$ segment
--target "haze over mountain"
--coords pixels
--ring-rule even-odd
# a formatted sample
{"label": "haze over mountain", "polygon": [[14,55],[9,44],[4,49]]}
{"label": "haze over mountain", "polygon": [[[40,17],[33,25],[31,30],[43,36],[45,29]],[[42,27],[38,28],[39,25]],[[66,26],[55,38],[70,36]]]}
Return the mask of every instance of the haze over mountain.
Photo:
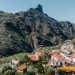
{"label": "haze over mountain", "polygon": [[75,37],[75,24],[72,23],[67,21],[63,22],[64,21],[60,22],[50,17],[46,14],[43,11],[43,9],[41,5],[40,4],[36,7],[38,8],[31,8],[27,11],[25,12],[21,11],[23,12],[18,12],[14,14],[10,13],[6,13],[1,11],[0,14],[0,56],[6,56],[11,55],[17,53],[21,51],[27,52],[31,52],[32,50],[37,48],[41,45],[42,46],[54,46],[62,43],[66,40],[69,39],[73,39],[71,38]]}

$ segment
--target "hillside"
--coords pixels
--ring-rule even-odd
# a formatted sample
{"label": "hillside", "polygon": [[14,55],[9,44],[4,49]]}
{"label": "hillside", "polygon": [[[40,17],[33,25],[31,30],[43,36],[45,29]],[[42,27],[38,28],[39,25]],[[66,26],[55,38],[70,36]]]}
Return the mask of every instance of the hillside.
{"label": "hillside", "polygon": [[36,8],[31,8],[27,11],[23,12],[22,10],[22,12],[18,12],[14,14],[10,13],[6,13],[1,11],[0,14],[0,57],[5,56],[12,55],[19,52],[23,51],[24,52],[30,52],[34,49],[35,49],[40,46],[54,46],[62,43],[66,40],[69,39],[73,39],[71,38],[75,37],[75,26],[74,24],[67,21],[63,22],[60,22],[48,16],[47,14],[43,13],[43,10],[41,5],[37,5],[39,6]]}

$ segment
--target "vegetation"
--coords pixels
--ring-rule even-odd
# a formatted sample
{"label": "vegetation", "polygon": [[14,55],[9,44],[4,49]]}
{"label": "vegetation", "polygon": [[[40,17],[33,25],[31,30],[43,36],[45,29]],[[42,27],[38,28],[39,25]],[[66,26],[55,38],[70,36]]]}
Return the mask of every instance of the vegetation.
{"label": "vegetation", "polygon": [[8,70],[12,70],[13,69],[9,66],[4,66],[3,71],[2,69],[2,73],[4,73]]}
{"label": "vegetation", "polygon": [[13,59],[21,59],[25,58],[26,53],[20,53],[18,54],[17,54],[7,57],[0,58],[0,63],[3,62],[1,63],[5,62],[9,62]]}
{"label": "vegetation", "polygon": [[75,38],[74,39],[73,37],[72,42],[75,46]]}
{"label": "vegetation", "polygon": [[15,75],[15,72],[12,70],[9,70],[5,71],[4,75]]}
{"label": "vegetation", "polygon": [[15,75],[26,75],[21,72],[16,71]]}
{"label": "vegetation", "polygon": [[20,59],[21,60],[25,58],[25,55],[28,55],[25,53],[18,53],[20,54],[16,54],[12,56],[0,58],[0,71],[1,71],[3,67],[8,65],[8,63],[10,63],[12,59]]}
{"label": "vegetation", "polygon": [[[48,66],[50,61],[49,62],[49,58],[50,58],[48,54],[50,53],[48,52],[52,52],[48,50],[51,49],[50,50],[53,48],[49,49],[51,48],[49,47],[44,48],[46,47],[41,48],[43,47],[39,48],[40,51],[40,49],[44,51],[43,56],[41,54],[41,58],[40,56],[38,61],[34,61],[30,59],[29,59],[27,55],[29,54],[27,53],[20,53],[12,56],[6,57],[0,59],[1,60],[0,63],[1,65],[5,63],[6,66],[3,67],[5,68],[3,68],[1,73],[3,73],[0,75],[4,74],[2,75],[56,75],[54,74],[63,75],[72,75],[70,74],[75,73],[75,68],[68,65],[71,65],[69,64],[68,64],[64,67],[54,67]],[[7,64],[13,59],[20,59],[20,62],[16,65],[19,66],[24,64],[27,65],[27,70],[26,68],[25,72],[22,73],[22,72],[16,69],[16,70],[13,69],[7,65],[6,64]],[[34,52],[31,54],[35,54],[35,50]],[[54,50],[56,47],[53,47]],[[46,48],[47,50],[45,50]]]}
{"label": "vegetation", "polygon": [[[4,68],[3,68],[1,73],[4,75],[38,75],[36,74],[41,75],[55,75],[56,72],[58,75],[72,75],[70,74],[75,73],[75,68],[70,66],[62,67],[58,67],[56,71],[56,68],[48,66],[46,66],[47,62],[45,64],[45,61],[47,61],[47,57],[48,57],[47,53],[45,54],[43,55],[45,56],[41,56],[38,62],[34,62],[29,59],[28,60],[27,54],[22,53],[15,55],[14,54],[12,58],[10,57],[12,56],[6,58],[10,60],[14,58],[15,57],[20,59],[21,60],[19,64],[17,66],[21,65],[21,64],[29,62],[28,63],[27,65],[32,67],[28,69],[25,71],[25,73],[20,72],[16,70],[15,70],[8,66],[4,66]],[[10,58],[11,58],[11,59],[10,59]]]}

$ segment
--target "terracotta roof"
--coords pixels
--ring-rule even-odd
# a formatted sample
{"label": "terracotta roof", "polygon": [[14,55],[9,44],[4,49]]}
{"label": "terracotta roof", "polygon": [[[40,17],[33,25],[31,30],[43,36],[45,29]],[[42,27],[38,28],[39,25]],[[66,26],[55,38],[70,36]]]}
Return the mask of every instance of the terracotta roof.
{"label": "terracotta roof", "polygon": [[70,57],[73,58],[75,58],[75,53],[72,53]]}
{"label": "terracotta roof", "polygon": [[39,59],[37,55],[36,54],[34,55],[28,55],[29,58],[33,61],[38,61]]}
{"label": "terracotta roof", "polygon": [[22,65],[16,68],[21,71],[28,69],[27,68],[27,66],[23,64],[24,65]]}
{"label": "terracotta roof", "polygon": [[57,61],[63,60],[67,60],[65,57],[58,52],[55,52],[51,55],[56,58]]}
{"label": "terracotta roof", "polygon": [[36,54],[30,55],[27,56],[33,61],[38,61],[40,56],[44,55],[43,54],[43,51],[42,50],[38,50],[34,53]]}
{"label": "terracotta roof", "polygon": [[56,56],[60,54],[60,52],[56,51],[51,53],[52,56]]}
{"label": "terracotta roof", "polygon": [[65,57],[59,54],[59,55],[56,56],[56,58],[58,61],[63,60],[67,60]]}

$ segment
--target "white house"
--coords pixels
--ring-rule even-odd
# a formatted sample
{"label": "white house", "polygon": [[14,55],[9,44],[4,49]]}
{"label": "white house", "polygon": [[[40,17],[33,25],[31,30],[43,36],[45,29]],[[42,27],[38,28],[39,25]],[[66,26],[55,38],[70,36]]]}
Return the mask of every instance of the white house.
{"label": "white house", "polygon": [[13,68],[16,68],[18,63],[19,63],[19,60],[12,60],[11,63],[8,64]]}
{"label": "white house", "polygon": [[72,53],[70,56],[70,58],[73,64],[74,62],[75,64],[75,53]]}
{"label": "white house", "polygon": [[51,60],[50,64],[53,66],[63,66],[67,64],[65,63],[70,63],[71,61],[71,59],[62,53],[60,52],[53,52],[51,55]]}

